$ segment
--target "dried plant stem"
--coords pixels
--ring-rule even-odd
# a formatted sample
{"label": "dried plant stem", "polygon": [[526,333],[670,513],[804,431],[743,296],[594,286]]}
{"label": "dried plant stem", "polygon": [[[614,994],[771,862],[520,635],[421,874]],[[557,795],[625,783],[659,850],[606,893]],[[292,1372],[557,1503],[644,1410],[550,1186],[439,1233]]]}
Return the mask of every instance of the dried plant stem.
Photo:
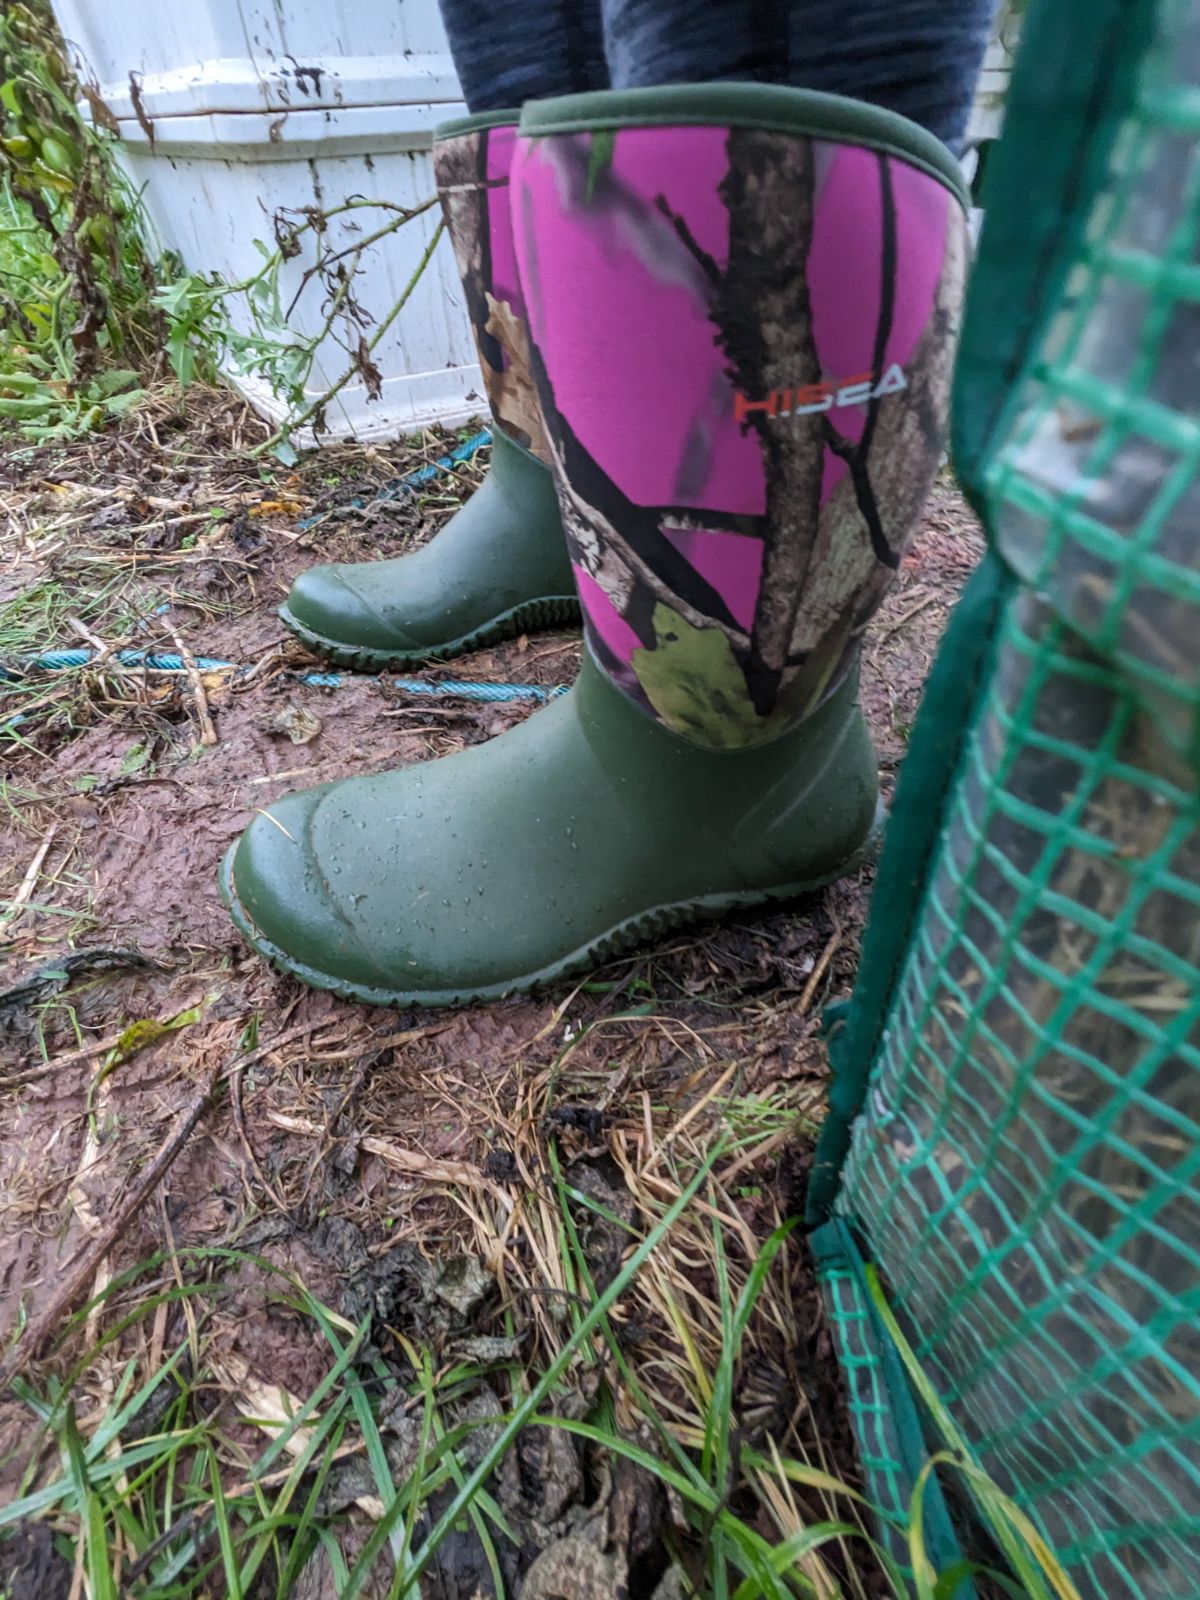
{"label": "dried plant stem", "polygon": [[[321,396],[303,409],[298,415],[252,451],[254,455],[265,453],[283,442],[286,436],[305,426],[345,387],[360,370],[359,362],[355,360]],[[444,223],[439,221],[417,266],[396,303],[382,320],[366,346],[368,355],[375,350],[412,295],[431,258],[444,230]]]}
{"label": "dried plant stem", "polygon": [[211,715],[204,686],[194,657],[175,628],[167,624],[167,631],[175,644],[182,660],[191,689],[201,733],[201,742],[206,748],[217,745],[218,737]]}

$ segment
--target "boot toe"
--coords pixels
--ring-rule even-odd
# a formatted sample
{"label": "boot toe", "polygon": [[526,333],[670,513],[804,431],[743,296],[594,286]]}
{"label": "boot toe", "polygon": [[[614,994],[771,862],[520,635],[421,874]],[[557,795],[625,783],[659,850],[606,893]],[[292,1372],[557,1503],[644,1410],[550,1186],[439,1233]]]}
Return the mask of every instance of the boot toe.
{"label": "boot toe", "polygon": [[285,621],[328,645],[369,650],[420,651],[427,642],[400,627],[356,587],[343,566],[323,564],[299,574],[292,586],[284,610]]}
{"label": "boot toe", "polygon": [[290,794],[255,816],[227,857],[223,874],[225,894],[236,924],[259,952],[313,985],[346,994],[386,984],[386,974],[379,969],[337,893],[338,862],[323,864],[312,842],[313,820],[331,786]]}

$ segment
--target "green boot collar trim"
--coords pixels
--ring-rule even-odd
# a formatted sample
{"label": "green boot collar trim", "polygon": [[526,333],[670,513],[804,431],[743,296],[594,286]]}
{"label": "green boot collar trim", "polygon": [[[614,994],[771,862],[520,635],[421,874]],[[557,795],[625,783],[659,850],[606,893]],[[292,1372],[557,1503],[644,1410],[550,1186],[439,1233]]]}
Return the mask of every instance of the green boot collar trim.
{"label": "green boot collar trim", "polygon": [[500,127],[517,125],[520,118],[520,108],[491,110],[447,120],[435,126],[432,136],[435,142]]}
{"label": "green boot collar trim", "polygon": [[899,159],[943,183],[965,209],[969,203],[967,186],[960,165],[947,147],[928,131],[896,113],[860,101],[821,92],[750,83],[717,83],[592,92],[530,102],[521,110],[520,131],[527,137],[634,127],[697,125],[747,127],[794,133],[867,148]]}

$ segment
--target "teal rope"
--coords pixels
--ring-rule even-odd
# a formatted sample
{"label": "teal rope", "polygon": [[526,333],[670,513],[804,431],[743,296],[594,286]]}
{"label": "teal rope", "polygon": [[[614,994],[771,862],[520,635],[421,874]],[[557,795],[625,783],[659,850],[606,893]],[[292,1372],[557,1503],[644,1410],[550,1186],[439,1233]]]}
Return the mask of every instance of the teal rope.
{"label": "teal rope", "polygon": [[[487,704],[520,701],[542,703],[568,692],[564,684],[548,689],[537,685],[492,683],[452,680],[434,681],[412,678],[395,678],[391,685],[402,693],[426,698],[458,698]],[[491,431],[485,428],[439,459],[382,487],[374,498],[384,503],[466,460],[491,442]],[[79,669],[93,660],[95,652],[83,649],[60,649],[22,661],[19,673],[6,670],[0,662],[0,679],[14,679],[29,670],[57,671]],[[113,658],[121,665],[170,672],[185,672],[183,658],[176,654],[126,650],[115,653]],[[298,676],[298,682],[315,687],[338,688],[346,679],[338,673],[307,673]],[[249,669],[215,658],[194,657],[194,664],[200,671],[232,671],[240,675]],[[302,521],[298,526],[302,531],[325,519],[326,513]],[[348,505],[361,509],[367,502],[356,496]],[[23,719],[10,718],[3,727]]]}
{"label": "teal rope", "polygon": [[[436,681],[400,677],[386,681],[402,693],[426,698],[457,698],[488,703],[520,701],[543,703],[566,692],[568,686],[562,685],[550,688],[529,684],[448,680]],[[74,670],[86,666],[94,657],[95,651],[80,648],[50,651],[21,663],[22,671],[36,670],[49,671]],[[182,656],[148,651],[123,650],[114,653],[113,659],[123,666],[170,672],[185,672]],[[342,673],[314,673],[299,674],[297,681],[310,686],[338,688],[347,680]],[[250,669],[222,659],[196,657],[193,664],[203,672],[230,671],[240,675]],[[0,676],[17,677],[0,667]]]}

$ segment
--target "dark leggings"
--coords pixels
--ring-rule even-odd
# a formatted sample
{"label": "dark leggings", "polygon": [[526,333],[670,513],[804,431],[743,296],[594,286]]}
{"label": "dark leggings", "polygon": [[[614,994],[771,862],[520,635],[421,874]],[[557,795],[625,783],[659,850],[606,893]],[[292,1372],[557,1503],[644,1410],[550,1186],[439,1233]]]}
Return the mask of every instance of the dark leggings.
{"label": "dark leggings", "polygon": [[439,0],[456,65],[470,111],[516,108],[528,99],[589,90],[724,80],[752,80],[834,92],[890,108],[925,126],[958,153],[961,149],[979,67],[997,0]]}

